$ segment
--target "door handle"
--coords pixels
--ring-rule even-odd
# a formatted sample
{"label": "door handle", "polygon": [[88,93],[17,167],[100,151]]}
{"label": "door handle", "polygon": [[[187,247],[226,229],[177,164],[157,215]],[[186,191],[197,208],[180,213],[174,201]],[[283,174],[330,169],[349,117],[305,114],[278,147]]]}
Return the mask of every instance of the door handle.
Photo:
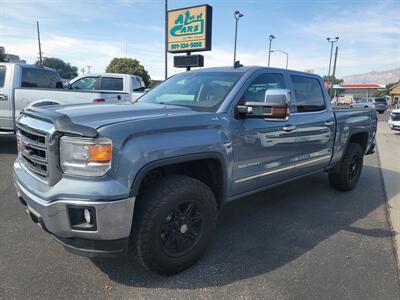
{"label": "door handle", "polygon": [[288,132],[292,131],[296,129],[296,126],[292,125],[286,125],[288,126],[284,126],[283,129],[284,131]]}
{"label": "door handle", "polygon": [[8,100],[8,96],[3,94],[0,94],[0,101],[7,101]]}
{"label": "door handle", "polygon": [[117,97],[118,100],[121,100],[121,96],[119,94]]}
{"label": "door handle", "polygon": [[333,121],[326,121],[325,124],[325,126],[331,126],[335,124],[335,122]]}

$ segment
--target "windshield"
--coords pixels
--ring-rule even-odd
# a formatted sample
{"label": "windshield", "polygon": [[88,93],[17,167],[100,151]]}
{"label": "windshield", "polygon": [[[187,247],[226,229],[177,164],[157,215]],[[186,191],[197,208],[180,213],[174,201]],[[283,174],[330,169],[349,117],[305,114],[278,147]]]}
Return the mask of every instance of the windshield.
{"label": "windshield", "polygon": [[243,74],[243,72],[186,72],[175,75],[150,91],[139,99],[140,102],[166,104],[188,106],[195,110],[202,111],[213,112],[217,111],[219,107],[233,87]]}

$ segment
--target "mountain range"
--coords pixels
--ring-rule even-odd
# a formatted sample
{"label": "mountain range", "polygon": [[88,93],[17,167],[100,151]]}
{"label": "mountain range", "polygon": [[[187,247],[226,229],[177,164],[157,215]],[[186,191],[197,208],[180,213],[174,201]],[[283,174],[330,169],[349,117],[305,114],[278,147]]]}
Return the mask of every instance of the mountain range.
{"label": "mountain range", "polygon": [[396,82],[400,80],[400,68],[397,68],[389,70],[383,71],[376,72],[378,71],[373,71],[361,74],[356,74],[344,76],[341,78],[343,79],[345,84],[356,83],[375,83],[385,85],[389,83]]}

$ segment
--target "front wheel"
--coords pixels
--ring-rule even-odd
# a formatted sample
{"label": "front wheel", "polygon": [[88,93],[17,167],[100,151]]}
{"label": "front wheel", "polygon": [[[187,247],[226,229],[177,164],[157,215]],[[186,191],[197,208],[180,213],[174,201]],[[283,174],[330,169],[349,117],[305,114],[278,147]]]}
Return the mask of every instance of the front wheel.
{"label": "front wheel", "polygon": [[216,226],[218,210],[214,195],[208,186],[199,180],[187,176],[177,175],[170,175],[154,187],[146,191],[138,198],[137,207],[134,218],[133,231],[133,245],[137,260],[147,269],[162,275],[170,275],[181,271],[189,267],[197,261],[205,251],[210,241]]}
{"label": "front wheel", "polygon": [[329,173],[329,181],[332,187],[338,190],[343,191],[348,191],[352,190],[358,181],[362,171],[363,165],[363,152],[362,148],[359,144],[353,143],[349,143],[348,147],[338,167],[333,171]]}

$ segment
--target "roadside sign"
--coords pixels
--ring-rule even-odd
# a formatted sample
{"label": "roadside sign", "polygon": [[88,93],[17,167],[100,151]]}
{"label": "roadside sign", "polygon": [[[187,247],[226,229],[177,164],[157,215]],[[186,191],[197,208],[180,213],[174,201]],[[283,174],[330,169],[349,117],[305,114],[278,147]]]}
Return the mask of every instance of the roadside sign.
{"label": "roadside sign", "polygon": [[168,46],[168,52],[173,53],[203,51],[211,50],[212,13],[212,7],[208,5],[201,5],[190,7],[177,9],[168,11],[168,36],[167,40]]}
{"label": "roadside sign", "polygon": [[199,67],[203,67],[204,65],[204,57],[201,55],[177,55],[179,56],[174,56],[174,67],[177,68],[182,68]]}

